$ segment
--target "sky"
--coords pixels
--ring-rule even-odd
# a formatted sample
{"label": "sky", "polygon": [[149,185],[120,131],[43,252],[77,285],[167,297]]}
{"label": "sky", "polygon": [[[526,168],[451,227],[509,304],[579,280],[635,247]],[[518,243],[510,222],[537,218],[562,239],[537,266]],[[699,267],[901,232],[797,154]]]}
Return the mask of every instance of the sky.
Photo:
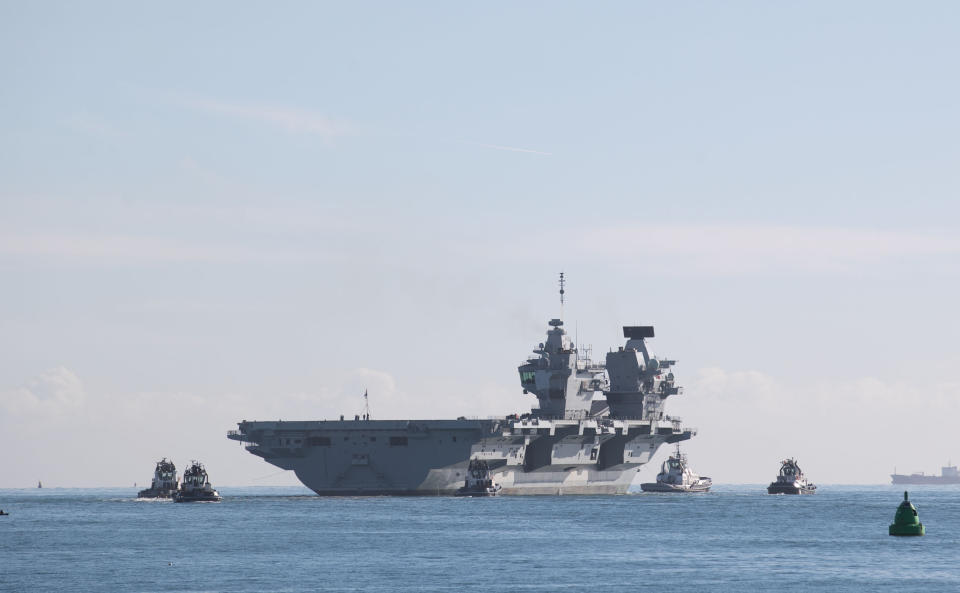
{"label": "sky", "polygon": [[[679,360],[674,370],[685,392],[668,400],[666,409],[699,431],[685,447],[694,469],[720,483],[766,483],[789,455],[818,483],[886,483],[892,470],[933,472],[960,459],[960,342],[960,199],[960,79],[955,75],[960,7],[954,2],[658,3],[331,3],[175,2],[162,5],[1,1],[0,6],[0,414],[1,488],[44,486],[127,486],[149,482],[156,459],[202,460],[216,486],[296,484],[295,477],[249,454],[224,435],[243,419],[321,419],[361,413],[366,388],[374,419],[480,417],[527,411],[536,400],[522,393],[516,371],[559,312],[556,278],[564,270],[568,280],[564,318],[577,344],[592,345],[595,358],[623,342],[620,325],[655,324],[654,353]],[[652,480],[669,450],[663,448],[637,479]]]}

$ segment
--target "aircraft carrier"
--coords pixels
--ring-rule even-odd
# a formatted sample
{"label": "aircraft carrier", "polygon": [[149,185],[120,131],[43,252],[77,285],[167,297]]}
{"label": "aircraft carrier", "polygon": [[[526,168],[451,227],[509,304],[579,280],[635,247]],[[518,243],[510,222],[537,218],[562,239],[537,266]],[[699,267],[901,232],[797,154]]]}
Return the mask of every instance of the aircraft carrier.
{"label": "aircraft carrier", "polygon": [[661,445],[689,439],[697,432],[681,425],[681,419],[664,414],[665,399],[682,392],[671,369],[676,361],[653,356],[646,341],[654,336],[653,326],[623,326],[624,345],[606,354],[605,364],[593,362],[572,343],[560,319],[550,319],[545,340],[518,369],[522,393],[533,393],[539,404],[527,414],[485,419],[425,420],[371,420],[368,413],[343,420],[289,421],[242,421],[227,437],[245,443],[245,450],[280,468],[294,471],[300,481],[319,495],[453,495],[462,485],[471,459],[486,460],[493,478],[507,495],[625,494],[638,470],[649,462]]}

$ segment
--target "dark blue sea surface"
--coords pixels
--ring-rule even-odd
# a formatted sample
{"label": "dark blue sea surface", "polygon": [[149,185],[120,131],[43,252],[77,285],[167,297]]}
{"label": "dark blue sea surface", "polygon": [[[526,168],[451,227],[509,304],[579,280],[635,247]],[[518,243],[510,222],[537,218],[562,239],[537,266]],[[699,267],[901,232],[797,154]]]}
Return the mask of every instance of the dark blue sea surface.
{"label": "dark blue sea surface", "polygon": [[910,494],[928,531],[926,537],[896,538],[886,534],[904,490],[893,486],[822,486],[815,496],[769,496],[762,485],[717,486],[709,495],[637,494],[618,496],[502,497],[491,499],[412,497],[320,498],[301,488],[222,488],[222,504],[183,504],[137,501],[134,489],[82,489],[0,490],[0,508],[12,514],[0,518],[0,592],[95,591],[246,591],[269,592],[318,591],[658,591],[960,591],[960,487],[914,486]]}

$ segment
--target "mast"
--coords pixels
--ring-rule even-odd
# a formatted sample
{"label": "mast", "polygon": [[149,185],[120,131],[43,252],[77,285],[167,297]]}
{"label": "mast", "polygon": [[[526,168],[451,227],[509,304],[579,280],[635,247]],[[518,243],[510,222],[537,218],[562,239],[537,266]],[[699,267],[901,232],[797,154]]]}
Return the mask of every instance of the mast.
{"label": "mast", "polygon": [[564,272],[561,271],[559,274],[559,284],[560,306],[560,320],[563,321],[563,313],[565,298],[565,281]]}
{"label": "mast", "polygon": [[364,398],[364,420],[370,420],[370,414],[368,394],[368,390],[366,388],[363,396]]}

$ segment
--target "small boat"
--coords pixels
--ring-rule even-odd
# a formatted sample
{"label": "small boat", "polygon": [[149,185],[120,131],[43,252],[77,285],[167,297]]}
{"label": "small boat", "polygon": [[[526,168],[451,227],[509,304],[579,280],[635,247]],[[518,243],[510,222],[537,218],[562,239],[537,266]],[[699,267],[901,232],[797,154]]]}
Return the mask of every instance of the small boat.
{"label": "small boat", "polygon": [[678,443],[676,454],[672,455],[663,463],[655,483],[641,483],[641,489],[645,492],[708,492],[712,484],[711,478],[694,473],[688,466],[686,455],[681,453]]}
{"label": "small boat", "polygon": [[10,514],[0,509],[0,516],[7,516]]}
{"label": "small boat", "polygon": [[222,498],[209,482],[208,475],[202,464],[196,461],[192,461],[190,466],[185,472],[180,487],[173,496],[173,502],[219,502]]}
{"label": "small boat", "polygon": [[474,497],[495,496],[499,494],[501,489],[501,485],[492,481],[487,461],[479,459],[471,459],[469,464],[464,486],[456,492],[455,496],[470,496]]}
{"label": "small boat", "polygon": [[781,468],[776,480],[767,487],[768,494],[815,494],[817,486],[807,480],[795,459],[790,458],[785,460],[781,461]]}
{"label": "small boat", "polygon": [[155,471],[150,488],[139,491],[138,498],[172,498],[178,489],[178,480],[175,466],[172,462],[164,458],[156,463]]}

